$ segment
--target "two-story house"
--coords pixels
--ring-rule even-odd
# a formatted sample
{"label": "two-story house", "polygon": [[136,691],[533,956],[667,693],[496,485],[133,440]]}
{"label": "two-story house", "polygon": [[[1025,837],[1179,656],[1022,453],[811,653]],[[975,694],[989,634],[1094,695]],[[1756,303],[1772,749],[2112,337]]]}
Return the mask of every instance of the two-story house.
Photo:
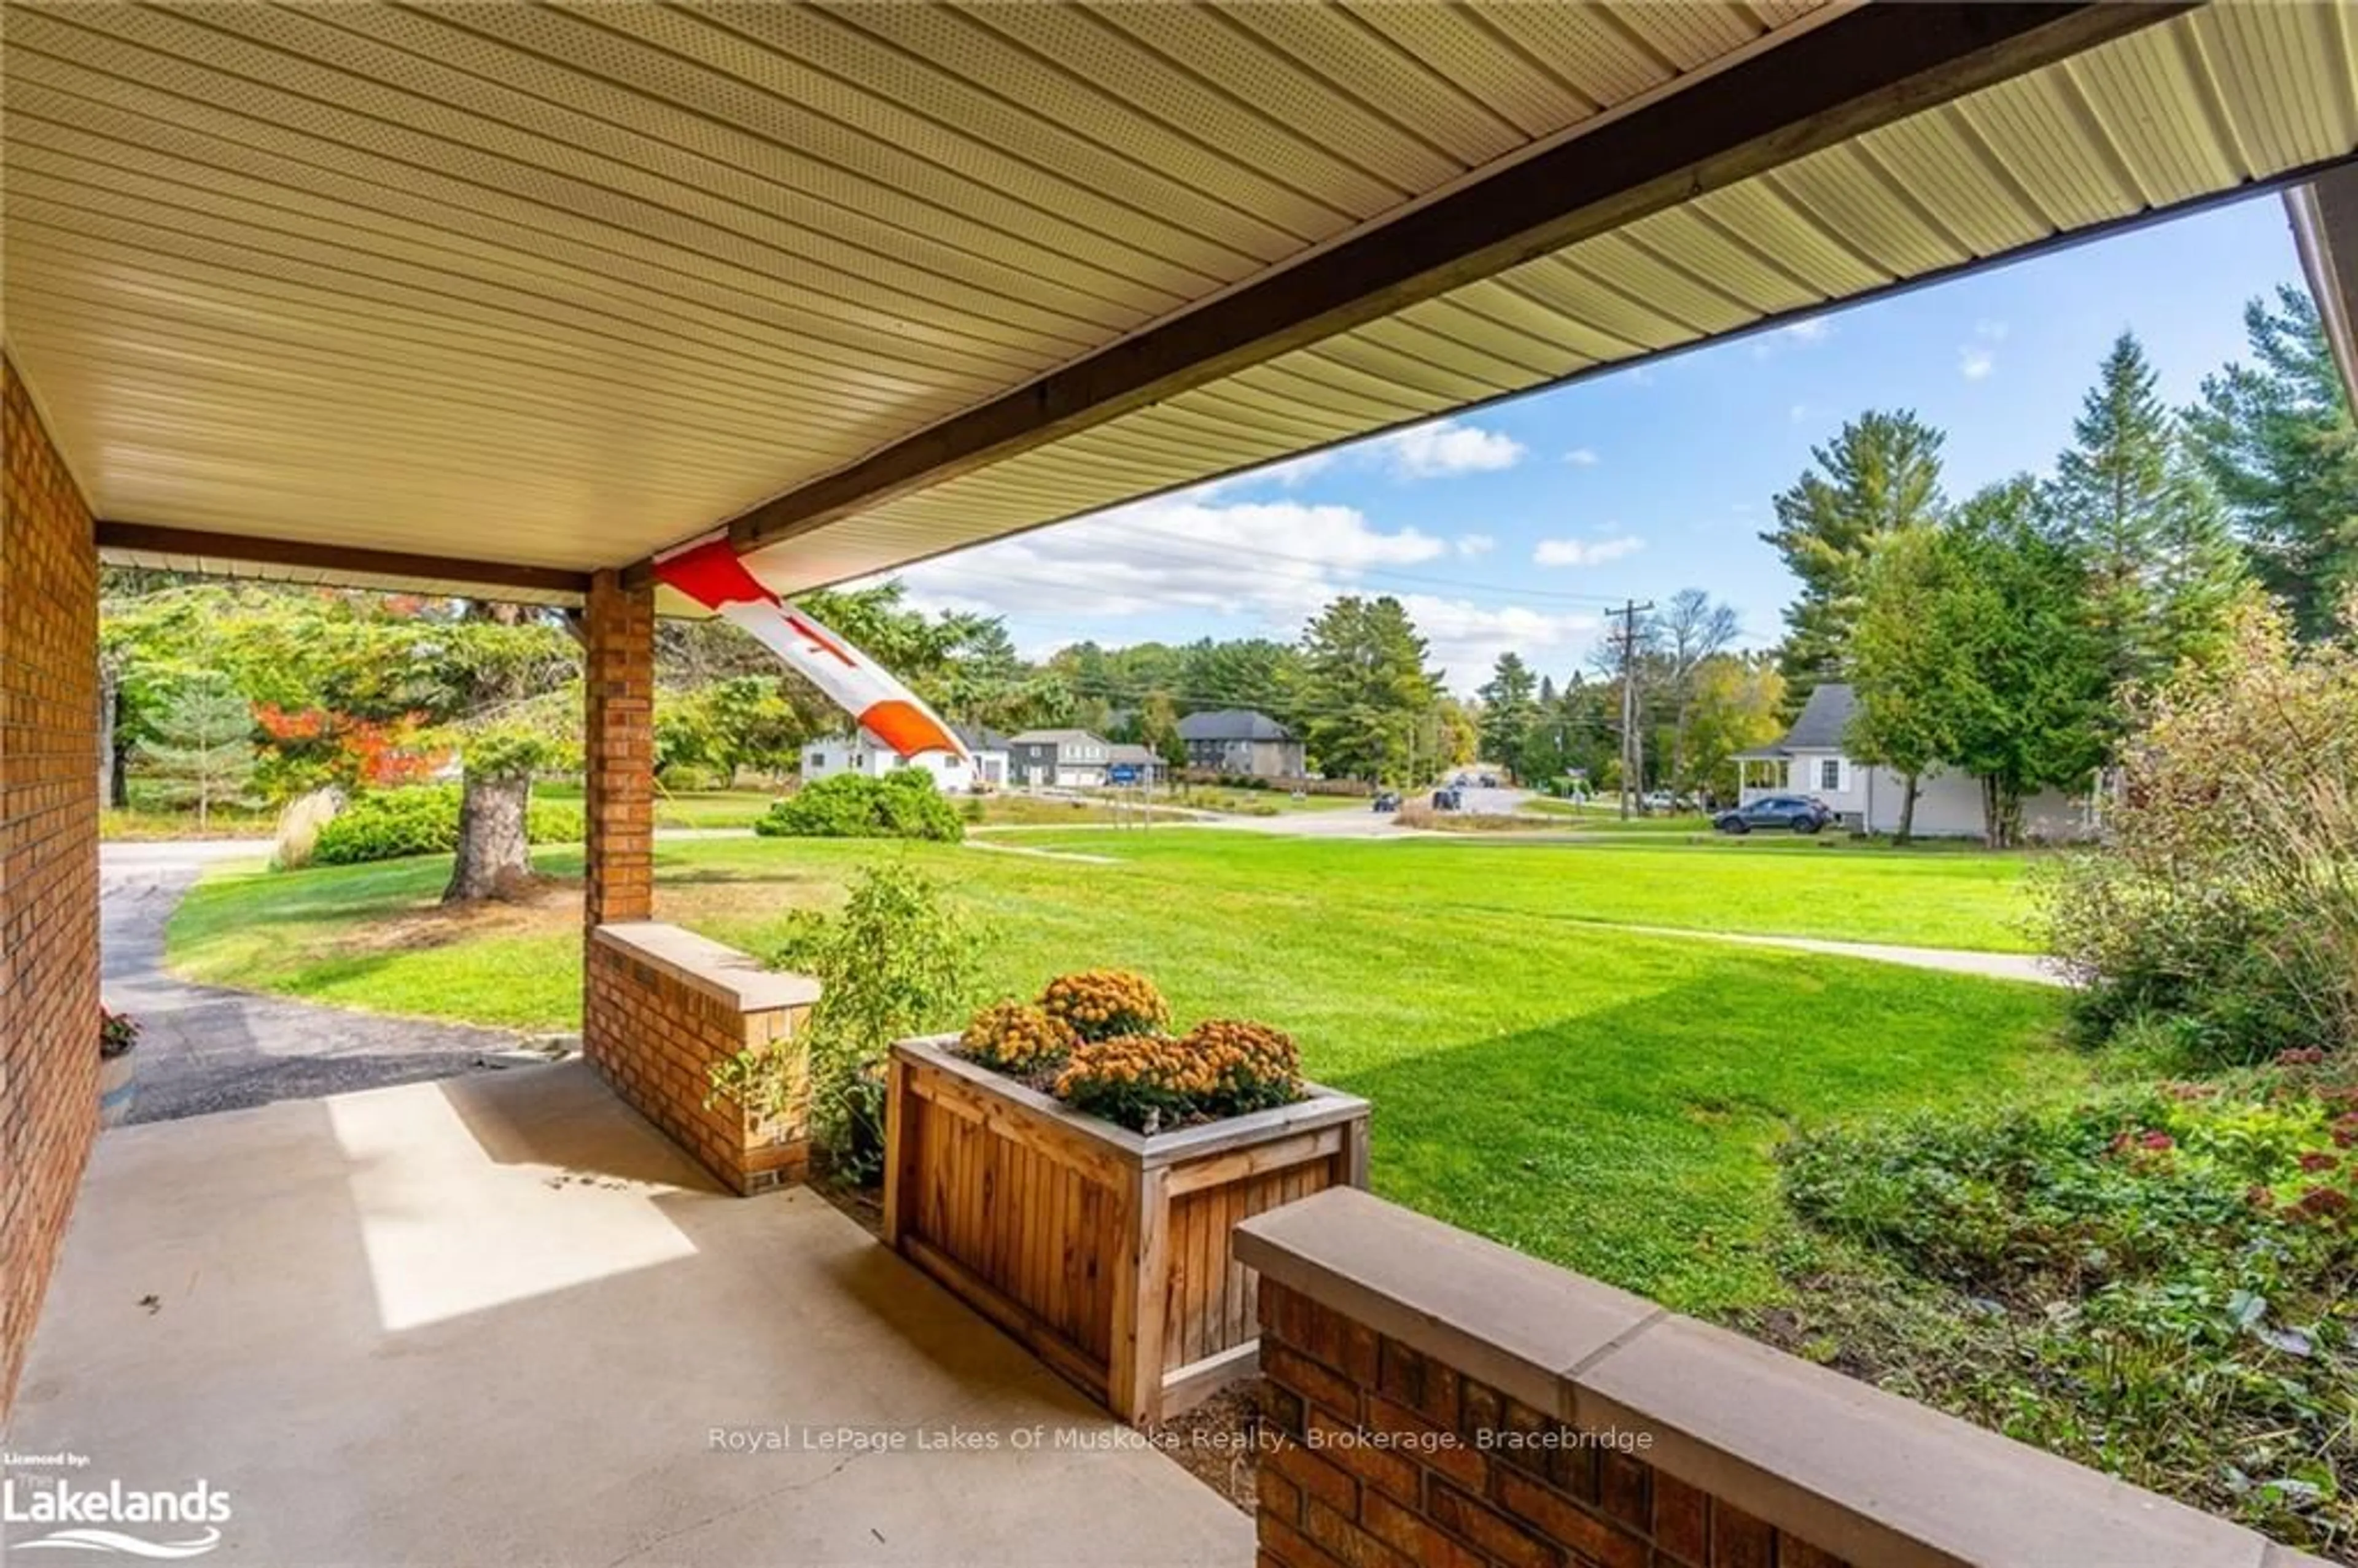
{"label": "two-story house", "polygon": [[1184,745],[1189,767],[1264,778],[1300,778],[1305,773],[1303,744],[1274,719],[1255,710],[1223,709],[1186,715],[1178,721],[1178,732]]}
{"label": "two-story house", "polygon": [[1109,741],[1092,732],[1076,729],[1041,729],[1020,732],[1008,741],[1010,783],[1021,787],[1050,786],[1074,788],[1098,787],[1107,784],[1114,749]]}

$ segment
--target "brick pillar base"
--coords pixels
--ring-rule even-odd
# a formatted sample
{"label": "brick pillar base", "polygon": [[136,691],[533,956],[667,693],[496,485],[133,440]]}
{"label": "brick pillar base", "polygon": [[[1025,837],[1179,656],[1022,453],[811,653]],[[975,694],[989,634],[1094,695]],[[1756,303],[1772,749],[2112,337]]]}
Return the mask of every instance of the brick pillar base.
{"label": "brick pillar base", "polygon": [[652,917],[654,615],[652,588],[625,589],[617,571],[596,573],[587,599],[585,677],[586,923],[590,931],[606,923],[645,921]]}

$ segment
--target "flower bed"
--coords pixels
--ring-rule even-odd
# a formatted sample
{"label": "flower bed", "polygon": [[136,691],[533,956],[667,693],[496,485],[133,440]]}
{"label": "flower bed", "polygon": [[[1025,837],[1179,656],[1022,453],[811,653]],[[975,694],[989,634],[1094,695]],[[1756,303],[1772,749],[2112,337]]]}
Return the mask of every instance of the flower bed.
{"label": "flower bed", "polygon": [[[1282,1104],[1267,1071],[1276,1031],[1229,1022],[1204,1025],[1177,1040],[1146,1032],[1154,1011],[1116,985],[1095,984],[1049,992],[1047,1017],[1079,1025],[1068,1032],[1014,1003],[986,1011],[968,1035],[995,1065],[973,1058],[952,1035],[903,1042],[893,1051],[887,1089],[886,1241],[1124,1418],[1141,1424],[1162,1418],[1254,1367],[1258,1343],[1257,1276],[1232,1259],[1229,1232],[1242,1219],[1332,1185],[1366,1185],[1367,1102],[1286,1075]],[[1050,1087],[1130,1120],[1128,1127],[1059,1101]],[[1124,1029],[1088,1042],[1081,1030]],[[1259,1104],[1236,1115],[1206,1108]]]}

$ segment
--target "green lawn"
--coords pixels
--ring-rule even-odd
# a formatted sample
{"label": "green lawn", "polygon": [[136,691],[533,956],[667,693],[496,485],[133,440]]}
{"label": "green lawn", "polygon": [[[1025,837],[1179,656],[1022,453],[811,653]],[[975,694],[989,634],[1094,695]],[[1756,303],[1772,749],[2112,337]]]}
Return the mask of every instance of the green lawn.
{"label": "green lawn", "polygon": [[[1162,981],[1184,1020],[1216,1013],[1264,1017],[1296,1034],[1312,1074],[1375,1102],[1374,1183],[1383,1194],[1531,1251],[1693,1310],[1727,1310],[1776,1294],[1772,1253],[1784,1231],[1768,1155],[1790,1129],[1894,1107],[2055,1093],[2082,1079],[2081,1065],[2053,1041],[2061,999],[2041,989],[1842,960],[1606,931],[1583,921],[1604,917],[1784,929],[1839,925],[1839,935],[1902,936],[1932,919],[1953,938],[2000,932],[2017,891],[2012,864],[1751,856],[1628,849],[1488,848],[1453,843],[1303,843],[1208,829],[1068,836],[1121,864],[1059,862],[942,848],[809,841],[708,840],[659,846],[660,914],[757,952],[775,940],[789,909],[835,900],[849,871],[868,859],[905,854],[946,881],[959,903],[990,923],[992,988],[1028,993],[1058,970],[1101,964],[1141,968]],[[175,966],[203,979],[367,1007],[543,1029],[568,1026],[578,1009],[579,913],[564,904],[447,921],[430,911],[448,862],[433,860],[279,875],[227,868],[199,886],[171,924]],[[577,872],[578,852],[546,851],[544,871]]]}
{"label": "green lawn", "polygon": [[1114,856],[1199,891],[1294,888],[1339,911],[1412,906],[1429,915],[1436,934],[1492,933],[1506,922],[1613,923],[2016,952],[2036,947],[2026,928],[2028,858],[1972,853],[1847,852],[1790,838],[1686,846],[1650,840],[1486,843],[1476,838],[1359,842],[1190,829],[1150,835],[1027,835],[1025,844]]}

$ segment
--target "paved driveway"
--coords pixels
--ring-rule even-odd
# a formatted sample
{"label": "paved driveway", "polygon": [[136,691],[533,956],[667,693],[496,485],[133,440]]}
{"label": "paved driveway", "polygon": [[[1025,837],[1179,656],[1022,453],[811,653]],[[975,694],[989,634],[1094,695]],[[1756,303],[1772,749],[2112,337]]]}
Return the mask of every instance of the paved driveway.
{"label": "paved driveway", "polygon": [[372,1015],[186,982],[164,972],[164,929],[171,913],[209,862],[265,857],[268,843],[217,842],[104,845],[101,856],[103,988],[108,1005],[135,1016],[144,1027],[137,1054],[139,1087],[131,1121],[154,1121],[466,1073],[518,1052],[528,1042],[506,1032]]}

